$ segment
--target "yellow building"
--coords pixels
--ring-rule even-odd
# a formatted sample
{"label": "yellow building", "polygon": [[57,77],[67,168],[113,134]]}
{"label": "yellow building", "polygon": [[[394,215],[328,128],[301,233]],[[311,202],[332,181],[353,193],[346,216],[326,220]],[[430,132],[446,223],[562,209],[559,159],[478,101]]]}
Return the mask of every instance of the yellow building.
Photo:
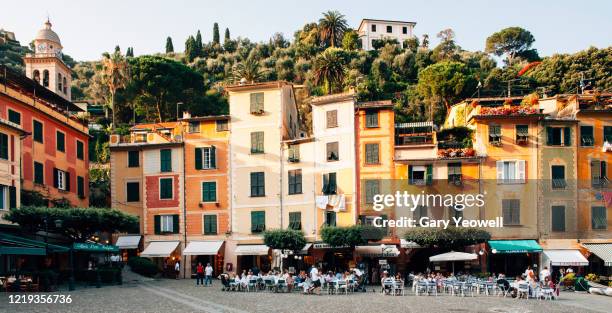
{"label": "yellow building", "polygon": [[21,160],[21,142],[28,134],[18,125],[7,120],[0,119],[0,210],[0,224],[12,224],[2,218],[11,208],[20,207],[21,193],[21,172],[20,168]]}

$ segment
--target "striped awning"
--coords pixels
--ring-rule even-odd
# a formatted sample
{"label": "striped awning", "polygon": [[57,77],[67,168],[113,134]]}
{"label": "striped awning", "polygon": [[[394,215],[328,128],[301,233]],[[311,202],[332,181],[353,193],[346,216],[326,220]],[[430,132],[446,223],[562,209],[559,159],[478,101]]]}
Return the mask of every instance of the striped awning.
{"label": "striped awning", "polygon": [[149,244],[140,255],[142,257],[168,257],[175,251],[178,246],[180,242],[178,241],[153,241],[149,243]]}
{"label": "striped awning", "polygon": [[395,128],[407,128],[426,127],[432,127],[434,126],[433,122],[429,121],[431,122],[422,122],[402,123],[397,123],[395,124]]}
{"label": "striped awning", "polygon": [[612,266],[612,243],[583,243],[582,246],[583,246],[598,257],[600,258],[605,262],[605,266]]}
{"label": "striped awning", "polygon": [[123,236],[119,236],[115,244],[119,249],[138,249],[140,241],[142,236],[140,235],[127,235]]}

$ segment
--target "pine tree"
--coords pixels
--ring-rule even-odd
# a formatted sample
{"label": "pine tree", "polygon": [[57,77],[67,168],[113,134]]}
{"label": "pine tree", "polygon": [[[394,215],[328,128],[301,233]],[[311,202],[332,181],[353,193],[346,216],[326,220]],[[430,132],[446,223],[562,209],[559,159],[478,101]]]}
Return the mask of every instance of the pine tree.
{"label": "pine tree", "polygon": [[228,42],[230,39],[230,33],[229,28],[226,28],[225,31],[224,39],[224,43]]}
{"label": "pine tree", "polygon": [[215,22],[213,28],[213,43],[215,44],[219,44],[220,42],[220,36],[218,23]]}
{"label": "pine tree", "polygon": [[169,36],[168,35],[166,42],[166,53],[173,53],[174,51],[172,40],[173,39]]}
{"label": "pine tree", "polygon": [[186,40],[185,47],[185,56],[190,63],[192,61],[197,57],[195,45],[196,46],[195,40],[193,36],[188,36],[190,37]]}
{"label": "pine tree", "polygon": [[195,39],[195,53],[197,56],[201,56],[202,54],[202,38],[200,30],[198,30]]}
{"label": "pine tree", "polygon": [[133,51],[133,47],[128,47],[126,53],[126,57],[134,57]]}

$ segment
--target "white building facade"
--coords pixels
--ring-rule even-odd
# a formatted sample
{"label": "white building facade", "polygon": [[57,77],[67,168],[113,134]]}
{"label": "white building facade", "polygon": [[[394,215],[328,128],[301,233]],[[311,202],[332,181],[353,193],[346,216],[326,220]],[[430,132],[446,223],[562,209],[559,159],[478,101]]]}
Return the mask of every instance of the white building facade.
{"label": "white building facade", "polygon": [[413,30],[416,23],[414,22],[385,20],[369,19],[363,19],[358,27],[357,31],[362,44],[362,49],[367,51],[376,49],[374,47],[376,41],[386,39],[395,39],[402,46],[404,41],[414,37]]}

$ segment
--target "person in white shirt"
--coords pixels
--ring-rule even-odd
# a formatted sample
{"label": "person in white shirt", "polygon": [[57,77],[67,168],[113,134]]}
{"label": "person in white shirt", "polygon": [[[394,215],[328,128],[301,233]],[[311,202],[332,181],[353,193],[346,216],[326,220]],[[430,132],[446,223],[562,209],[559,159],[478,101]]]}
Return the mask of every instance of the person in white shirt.
{"label": "person in white shirt", "polygon": [[207,263],[207,265],[205,268],[205,275],[204,286],[208,286],[208,285],[212,286],[212,281],[213,269],[210,263]]}
{"label": "person in white shirt", "polygon": [[540,273],[539,278],[541,282],[544,282],[547,276],[549,279],[551,274],[546,265],[543,270]]}
{"label": "person in white shirt", "polygon": [[175,264],[174,268],[176,276],[176,279],[179,279],[180,273],[180,261],[177,261]]}
{"label": "person in white shirt", "polygon": [[313,266],[310,272],[310,277],[312,281],[312,286],[310,289],[311,292],[318,294],[320,294],[321,280],[320,282],[319,271],[313,264]]}

